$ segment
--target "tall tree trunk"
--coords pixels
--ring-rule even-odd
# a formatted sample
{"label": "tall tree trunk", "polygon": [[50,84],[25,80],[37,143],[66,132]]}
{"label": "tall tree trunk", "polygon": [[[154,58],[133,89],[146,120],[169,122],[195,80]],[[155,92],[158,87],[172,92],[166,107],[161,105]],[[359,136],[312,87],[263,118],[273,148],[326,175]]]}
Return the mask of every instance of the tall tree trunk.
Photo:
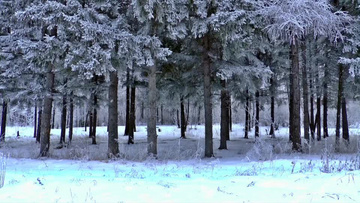
{"label": "tall tree trunk", "polygon": [[74,118],[74,107],[73,96],[73,92],[71,92],[70,95],[70,106],[69,115],[70,113],[69,122],[69,144],[72,140],[73,136]]}
{"label": "tall tree trunk", "polygon": [[180,118],[181,124],[180,123],[181,133],[181,138],[186,138],[186,130],[187,126],[186,119],[185,111],[184,98],[183,96],[180,96],[180,116],[181,120]]}
{"label": "tall tree trunk", "polygon": [[199,103],[198,110],[198,115],[197,122],[199,126],[201,123],[201,106]]}
{"label": "tall tree trunk", "polygon": [[342,127],[343,139],[344,139],[346,144],[349,144],[349,130],[347,116],[346,103],[346,99],[344,95],[342,98],[341,106],[342,104]]}
{"label": "tall tree trunk", "polygon": [[129,122],[129,131],[128,144],[134,144],[134,140],[135,124],[135,106],[136,88],[134,84],[131,87],[131,96],[130,107]]}
{"label": "tall tree trunk", "polygon": [[41,126],[42,110],[42,101],[39,101],[38,106],[39,106],[38,111],[38,122],[37,127],[36,142],[39,143],[40,143],[41,138],[40,134],[41,136]]}
{"label": "tall tree trunk", "polygon": [[154,65],[150,67],[149,79],[148,90],[148,103],[147,124],[147,146],[148,144],[147,151],[148,155],[156,157],[157,155],[157,135],[156,131],[157,115],[157,88],[156,83],[157,79],[156,74],[157,70],[156,65],[155,63]]}
{"label": "tall tree trunk", "polygon": [[304,137],[309,144],[310,139],[309,130],[310,123],[309,118],[309,103],[308,84],[307,72],[306,53],[306,47],[305,42],[304,42],[301,47],[302,51],[302,59],[303,63],[302,70],[302,76],[303,96],[303,121],[304,133]]}
{"label": "tall tree trunk", "polygon": [[56,107],[55,106],[55,102],[53,102],[52,106],[53,104],[53,107],[52,112],[53,110],[52,115],[52,121],[51,128],[54,129],[55,127],[55,113]]}
{"label": "tall tree trunk", "polygon": [[348,71],[349,71],[347,67],[346,66],[342,66],[343,78],[343,80],[342,85],[343,83],[342,100],[341,104],[342,106],[342,127],[343,139],[344,139],[346,144],[349,144],[349,129],[347,115],[346,103],[345,88],[345,82],[348,77]]}
{"label": "tall tree trunk", "polygon": [[338,92],[337,103],[336,122],[336,129],[335,134],[336,132],[335,145],[335,151],[338,152],[340,151],[340,134],[341,110],[342,104],[341,106],[342,101],[343,87],[343,69],[342,64],[339,64],[338,75]]}
{"label": "tall tree trunk", "polygon": [[302,149],[301,142],[300,119],[300,83],[299,85],[300,78],[299,80],[300,72],[299,63],[298,44],[298,40],[295,36],[291,44],[291,67],[290,80],[291,104],[290,102],[291,110],[291,114],[290,122],[291,120],[290,128],[290,132],[292,143],[292,149],[295,151],[301,151]]}
{"label": "tall tree trunk", "polygon": [[63,96],[62,106],[61,119],[61,127],[60,140],[60,144],[66,143],[65,142],[66,126],[67,110],[67,98],[65,94]]}
{"label": "tall tree trunk", "polygon": [[[229,131],[232,132],[232,107],[231,94],[229,94]],[[227,140],[230,140],[230,132],[229,135],[227,138]]]}
{"label": "tall tree trunk", "polygon": [[91,109],[88,114],[89,116],[89,138],[92,138],[93,136],[93,114]]}
{"label": "tall tree trunk", "polygon": [[119,152],[118,131],[118,75],[117,71],[112,71],[114,72],[110,72],[110,81],[108,99],[109,97],[108,116],[108,124],[109,128],[108,135],[108,157],[110,158],[119,156]]}
{"label": "tall tree trunk", "polygon": [[321,98],[319,94],[317,97],[317,103],[316,101],[317,106],[317,110],[315,122],[317,130],[317,140],[320,141],[321,139]]}
{"label": "tall tree trunk", "polygon": [[161,125],[164,125],[164,118],[163,113],[164,107],[163,109],[163,105],[162,103],[160,107],[161,109],[160,121]]}
{"label": "tall tree trunk", "polygon": [[327,118],[328,110],[328,84],[329,72],[327,65],[325,68],[324,78],[323,87],[323,137],[325,138],[329,137],[328,132]]}
{"label": "tall tree trunk", "polygon": [[124,136],[129,135],[130,116],[130,84],[129,86],[130,80],[130,71],[131,70],[127,69],[126,82],[126,105],[125,122],[125,129]]}
{"label": "tall tree trunk", "polygon": [[204,106],[205,128],[205,157],[213,157],[213,133],[212,129],[213,125],[212,116],[212,103],[211,98],[212,100],[211,79],[211,62],[208,51],[210,50],[210,38],[209,34],[206,34],[203,39],[204,45],[205,50],[203,54],[203,61],[204,93]]}
{"label": "tall tree trunk", "polygon": [[141,116],[141,121],[145,120],[144,119],[144,112],[145,106],[143,100],[141,103],[141,113],[140,118]]}
{"label": "tall tree trunk", "polygon": [[244,138],[246,139],[250,138],[248,137],[248,133],[250,129],[250,120],[249,115],[250,115],[249,111],[249,107],[250,103],[249,92],[247,88],[246,93],[246,97],[245,112],[245,125],[244,134]]}
{"label": "tall tree trunk", "polygon": [[8,103],[4,98],[2,107],[2,114],[1,129],[0,141],[5,141],[5,137],[6,125],[7,115]]}
{"label": "tall tree trunk", "polygon": [[178,108],[176,111],[177,115],[176,113],[177,117],[177,124],[178,128],[181,128],[180,119],[179,112]]}
{"label": "tall tree trunk", "polygon": [[259,137],[260,136],[259,127],[259,122],[260,106],[259,98],[260,94],[258,89],[255,94],[255,104],[256,102],[255,108],[256,112],[255,117],[255,137]]}
{"label": "tall tree trunk", "polygon": [[37,104],[35,101],[34,119],[34,133],[33,137],[36,138],[37,130]]}
{"label": "tall tree trunk", "polygon": [[310,93],[311,91],[310,98],[310,125],[311,139],[314,140],[315,140],[315,127],[316,129],[314,114],[314,101],[313,84],[313,80],[311,76],[310,77]]}
{"label": "tall tree trunk", "polygon": [[276,89],[275,84],[275,76],[273,75],[270,79],[270,86],[271,102],[270,112],[271,116],[271,122],[270,131],[269,135],[273,138],[275,138],[275,106],[275,93]]}
{"label": "tall tree trunk", "polygon": [[222,89],[221,92],[221,119],[220,138],[220,144],[219,149],[227,149],[227,137],[229,137],[229,92],[226,88],[226,82],[225,80],[221,80]]}
{"label": "tall tree trunk", "polygon": [[97,96],[95,92],[94,94],[94,98],[93,96],[94,101],[92,102],[94,102],[93,111],[93,117],[92,132],[92,144],[95,145],[97,144],[96,140],[96,136],[97,122]]}
{"label": "tall tree trunk", "polygon": [[50,140],[51,120],[52,100],[53,102],[52,94],[54,83],[55,74],[54,74],[53,70],[50,70],[46,75],[46,93],[43,104],[43,109],[41,121],[41,132],[40,139],[41,143],[40,150],[40,156],[48,156],[48,154],[50,147]]}

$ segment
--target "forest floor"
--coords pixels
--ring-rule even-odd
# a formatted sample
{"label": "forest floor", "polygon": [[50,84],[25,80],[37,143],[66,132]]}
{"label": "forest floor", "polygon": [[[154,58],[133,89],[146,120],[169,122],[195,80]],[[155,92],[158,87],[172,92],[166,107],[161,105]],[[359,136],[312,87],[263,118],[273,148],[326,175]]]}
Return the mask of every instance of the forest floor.
{"label": "forest floor", "polygon": [[[51,130],[51,146],[49,158],[38,158],[40,145],[32,138],[33,127],[7,127],[6,143],[0,143],[0,152],[10,156],[6,162],[6,171],[4,185],[0,190],[0,202],[144,202],[360,202],[360,129],[351,129],[350,145],[342,144],[341,153],[334,153],[334,130],[330,128],[330,137],[304,146],[304,153],[293,153],[288,138],[288,132],[285,127],[276,131],[276,139],[266,135],[266,128],[261,128],[261,138],[255,141],[252,131],[248,140],[243,138],[243,127],[234,124],[227,150],[218,150],[220,129],[218,125],[214,125],[214,158],[204,158],[204,126],[189,126],[186,139],[180,139],[180,130],[175,126],[159,126],[158,139],[158,159],[146,158],[146,126],[137,126],[134,145],[128,145],[126,136],[119,136],[121,159],[107,160],[107,138],[106,127],[98,127],[97,132],[97,145],[91,145],[91,140],[83,128],[75,128],[73,140],[71,144],[58,150],[60,129]],[[125,131],[123,127],[119,127],[120,134]],[[18,130],[21,137],[15,136]]]}

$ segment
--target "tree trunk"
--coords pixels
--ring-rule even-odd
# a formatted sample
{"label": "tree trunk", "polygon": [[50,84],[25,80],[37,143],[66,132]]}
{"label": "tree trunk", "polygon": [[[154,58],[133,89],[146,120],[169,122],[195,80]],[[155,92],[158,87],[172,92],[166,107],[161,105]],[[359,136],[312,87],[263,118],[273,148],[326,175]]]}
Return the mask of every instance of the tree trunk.
{"label": "tree trunk", "polygon": [[347,115],[346,102],[346,98],[344,88],[345,90],[345,82],[348,76],[348,74],[349,70],[344,66],[340,66],[342,67],[342,73],[343,71],[342,77],[343,75],[342,80],[343,90],[341,96],[342,94],[342,99],[341,103],[342,107],[342,127],[343,139],[344,139],[346,144],[348,145],[350,140],[349,139],[349,131]]}
{"label": "tree trunk", "polygon": [[55,110],[56,110],[55,106],[55,102],[53,102],[53,107],[52,112],[53,110],[52,117],[52,123],[51,128],[54,129],[55,127]]}
{"label": "tree trunk", "polygon": [[222,89],[221,92],[221,119],[220,138],[220,144],[219,149],[227,149],[227,137],[229,137],[229,93],[227,89],[226,88],[226,82],[225,80],[221,80]]}
{"label": "tree trunk", "polygon": [[38,104],[39,108],[38,109],[38,122],[37,127],[36,142],[39,143],[40,143],[41,138],[40,134],[41,136],[41,126],[42,110],[42,103],[41,100]]}
{"label": "tree trunk", "polygon": [[317,140],[320,141],[321,139],[321,99],[320,94],[317,98],[317,103],[316,101],[317,106],[317,110],[315,122],[317,130]]}
{"label": "tree trunk", "polygon": [[275,83],[275,76],[272,76],[270,79],[270,86],[271,102],[270,112],[271,116],[271,123],[269,135],[273,138],[275,138],[275,106],[275,88],[276,90]]}
{"label": "tree trunk", "polygon": [[93,111],[93,117],[92,122],[93,120],[92,129],[92,144],[95,145],[97,144],[96,140],[96,136],[97,120],[97,96],[95,92],[94,94],[94,98],[93,96],[94,101],[92,102],[94,102]]}
{"label": "tree trunk", "polygon": [[313,84],[313,80],[311,76],[310,77],[310,93],[311,91],[310,98],[310,125],[311,139],[314,140],[315,140],[315,127],[316,129],[314,114],[314,101]]}
{"label": "tree trunk", "polygon": [[306,48],[305,41],[301,47],[302,51],[302,59],[303,63],[302,70],[302,76],[303,96],[303,121],[304,133],[304,137],[309,144],[310,139],[309,130],[310,123],[309,120],[309,102],[308,83],[307,72],[306,53]]}
{"label": "tree trunk", "polygon": [[133,83],[133,85],[131,87],[131,97],[130,106],[129,123],[129,131],[128,144],[134,144],[134,140],[135,124],[135,102],[136,92],[136,88]]}
{"label": "tree trunk", "polygon": [[206,34],[203,39],[204,45],[205,50],[203,54],[203,61],[204,93],[204,106],[205,128],[205,157],[212,157],[214,156],[213,151],[213,133],[212,129],[213,125],[212,116],[212,103],[211,98],[212,100],[211,79],[211,62],[208,51],[210,50],[210,43],[209,34]]}
{"label": "tree trunk", "polygon": [[290,85],[290,94],[291,100],[290,107],[291,105],[290,129],[289,131],[291,136],[292,144],[292,149],[295,151],[301,151],[301,142],[300,119],[300,83],[299,85],[300,78],[299,80],[300,72],[299,63],[298,44],[298,40],[295,36],[294,38],[291,45],[291,57],[290,55],[291,62]]}
{"label": "tree trunk", "polygon": [[199,126],[201,123],[201,106],[199,103],[198,110],[198,115],[197,122]]}
{"label": "tree trunk", "polygon": [[164,107],[163,109],[163,104],[161,104],[160,109],[161,107],[160,111],[161,110],[160,120],[160,124],[163,125],[164,125],[164,120],[163,111]]}
{"label": "tree trunk", "polygon": [[125,129],[124,136],[129,135],[130,116],[130,84],[129,86],[130,80],[130,71],[131,70],[127,69],[126,82],[126,103],[125,124]]}
{"label": "tree trunk", "polygon": [[323,137],[325,138],[329,137],[328,132],[327,118],[328,110],[328,78],[330,77],[329,74],[328,68],[326,65],[325,70],[324,76],[323,89]]}
{"label": "tree trunk", "polygon": [[7,118],[7,114],[8,102],[4,100],[3,99],[2,117],[1,126],[1,130],[0,141],[3,141],[4,143],[5,139],[6,123]]}
{"label": "tree trunk", "polygon": [[[232,132],[232,105],[231,96],[229,93],[229,131]],[[227,138],[227,140],[230,140],[230,132],[229,135]]]}
{"label": "tree trunk", "polygon": [[34,136],[32,137],[36,138],[37,132],[37,104],[35,101],[34,119]]}
{"label": "tree trunk", "polygon": [[65,94],[63,96],[62,108],[61,117],[61,127],[60,140],[60,144],[66,143],[65,142],[66,127],[67,111],[67,98]]}
{"label": "tree trunk", "polygon": [[181,120],[180,118],[181,124],[180,123],[181,131],[181,138],[187,139],[186,138],[186,130],[187,126],[186,119],[185,111],[184,98],[183,96],[180,96],[180,116]]}
{"label": "tree trunk", "polygon": [[149,79],[148,90],[148,103],[147,124],[147,152],[149,156],[153,156],[156,157],[157,155],[157,135],[156,131],[157,115],[157,91],[156,80],[157,82],[156,71],[157,71],[156,64],[154,64],[154,65],[150,67]]}
{"label": "tree trunk", "polygon": [[249,102],[250,104],[249,92],[247,88],[246,93],[246,97],[245,112],[245,122],[244,137],[246,139],[248,139],[248,133],[250,129],[250,121],[249,114],[250,116],[249,109]]}
{"label": "tree trunk", "polygon": [[93,114],[91,110],[90,110],[88,114],[89,116],[89,138],[92,138],[93,134]]}
{"label": "tree trunk", "polygon": [[346,144],[349,144],[349,130],[347,116],[346,103],[346,99],[344,95],[342,98],[341,106],[342,104],[342,127],[343,139],[344,139]]}
{"label": "tree trunk", "polygon": [[110,72],[110,81],[108,99],[109,97],[108,116],[108,124],[109,128],[108,135],[108,157],[110,158],[117,157],[119,156],[119,152],[118,131],[118,80],[117,71],[112,71],[114,72]]}
{"label": "tree trunk", "polygon": [[53,70],[50,70],[46,75],[46,93],[43,104],[43,111],[41,117],[41,130],[40,139],[41,143],[40,150],[40,156],[48,156],[48,154],[50,147],[50,140],[51,120],[52,100],[53,102],[52,94],[54,83],[55,74],[54,74]]}
{"label": "tree trunk", "polygon": [[255,117],[255,137],[259,137],[260,136],[259,127],[259,122],[260,106],[259,98],[260,94],[258,89],[255,94],[255,112],[256,110]]}
{"label": "tree trunk", "polygon": [[178,108],[176,111],[177,115],[177,124],[178,128],[181,128],[180,119],[179,112]]}
{"label": "tree trunk", "polygon": [[69,122],[69,144],[72,140],[73,135],[74,119],[74,107],[73,96],[73,92],[71,92],[70,97],[70,108],[69,115],[70,113]]}
{"label": "tree trunk", "polygon": [[341,115],[341,110],[342,104],[341,106],[342,101],[343,87],[343,69],[342,64],[339,64],[338,79],[338,93],[337,103],[336,122],[336,130],[335,147],[335,151],[338,152],[340,151],[340,129]]}

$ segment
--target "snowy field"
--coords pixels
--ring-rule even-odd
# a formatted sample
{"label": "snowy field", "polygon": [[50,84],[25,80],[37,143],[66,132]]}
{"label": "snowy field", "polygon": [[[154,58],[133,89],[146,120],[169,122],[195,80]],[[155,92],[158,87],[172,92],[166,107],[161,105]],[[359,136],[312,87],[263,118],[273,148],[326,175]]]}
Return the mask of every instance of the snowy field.
{"label": "snowy field", "polygon": [[[360,202],[360,151],[358,135],[360,130],[351,128],[351,145],[344,148],[340,154],[335,154],[333,149],[334,131],[330,130],[331,138],[305,146],[304,153],[291,153],[291,146],[288,142],[287,129],[276,130],[277,138],[273,139],[266,135],[266,129],[262,128],[261,139],[256,142],[251,132],[250,139],[243,139],[243,130],[241,126],[235,125],[231,134],[231,141],[228,141],[228,150],[218,150],[220,133],[219,126],[214,125],[214,158],[203,158],[204,151],[203,126],[193,126],[188,130],[187,139],[179,139],[180,135],[179,129],[174,126],[159,126],[160,130],[158,140],[158,160],[146,158],[146,128],[139,126],[135,135],[135,145],[127,145],[127,137],[120,136],[121,160],[106,160],[107,136],[105,127],[98,128],[98,145],[92,145],[87,133],[82,127],[74,130],[75,136],[71,145],[61,149],[55,149],[58,145],[60,130],[56,129],[51,131],[51,158],[38,158],[39,146],[32,137],[34,129],[23,127],[8,127],[6,143],[0,143],[0,152],[11,155],[7,162],[4,185],[0,190],[0,202],[138,202],[327,202]],[[119,127],[120,134],[124,131],[123,127]],[[20,137],[15,136],[19,129]]]}

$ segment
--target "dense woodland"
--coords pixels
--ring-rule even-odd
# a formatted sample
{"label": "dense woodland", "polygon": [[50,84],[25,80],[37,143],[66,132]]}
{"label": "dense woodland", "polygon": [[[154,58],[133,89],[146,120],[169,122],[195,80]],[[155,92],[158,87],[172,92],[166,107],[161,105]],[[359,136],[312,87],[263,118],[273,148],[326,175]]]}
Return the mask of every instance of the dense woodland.
{"label": "dense woodland", "polygon": [[[175,121],[181,129],[181,137],[186,139],[186,130],[189,123],[190,104],[195,112],[197,122],[205,124],[205,157],[213,157],[213,109],[218,99],[220,108],[221,141],[218,149],[227,149],[233,114],[232,105],[236,101],[245,107],[245,138],[249,137],[248,131],[254,126],[255,136],[259,136],[260,112],[265,104],[270,106],[269,134],[275,138],[275,128],[279,125],[288,125],[292,150],[301,152],[305,142],[313,142],[328,137],[328,109],[336,109],[336,150],[340,151],[340,142],[350,143],[347,104],[358,99],[359,91],[360,40],[359,1],[355,0],[166,0],[28,0],[0,0],[0,88],[2,103],[1,143],[6,141],[6,122],[8,107],[18,109],[17,117],[31,117],[29,124],[34,125],[34,136],[41,145],[40,156],[48,156],[50,145],[50,130],[54,127],[55,109],[61,110],[61,144],[71,143],[73,126],[89,126],[89,136],[96,145],[96,130],[100,116],[105,116],[108,128],[108,157],[119,156],[118,137],[124,133],[118,131],[119,120],[124,118],[126,127],[124,134],[128,135],[128,143],[132,145],[137,122],[142,121],[147,123],[147,143],[149,156],[157,156],[157,125],[172,122],[168,119],[164,121],[163,112],[174,115]],[[289,118],[286,124],[276,122],[276,107],[281,104],[288,105]],[[119,115],[119,90],[125,89],[126,114]],[[74,109],[81,111],[74,119]],[[107,111],[98,111],[106,106]],[[69,138],[65,136],[67,127]]]}

